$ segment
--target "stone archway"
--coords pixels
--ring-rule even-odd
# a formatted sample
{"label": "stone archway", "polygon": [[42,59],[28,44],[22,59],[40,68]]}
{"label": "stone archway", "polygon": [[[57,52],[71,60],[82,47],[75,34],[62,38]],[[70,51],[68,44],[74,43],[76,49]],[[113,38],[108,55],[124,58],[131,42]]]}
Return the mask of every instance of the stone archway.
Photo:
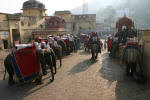
{"label": "stone archway", "polygon": [[19,41],[20,43],[20,33],[18,29],[12,29],[12,35],[13,45],[14,47],[15,41]]}

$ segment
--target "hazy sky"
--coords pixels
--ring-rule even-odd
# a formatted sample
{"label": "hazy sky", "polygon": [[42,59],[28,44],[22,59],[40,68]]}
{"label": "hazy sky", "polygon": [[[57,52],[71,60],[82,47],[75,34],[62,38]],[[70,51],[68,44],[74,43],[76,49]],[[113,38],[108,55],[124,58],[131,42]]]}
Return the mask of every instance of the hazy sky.
{"label": "hazy sky", "polygon": [[[69,10],[77,7],[82,5],[83,4],[83,0],[38,0],[45,4],[47,10],[47,14],[49,15],[53,14],[55,10]],[[28,0],[0,0],[1,4],[0,2],[0,12],[12,13],[16,13],[21,12],[20,8],[21,10],[23,3],[24,2]],[[92,0],[87,0],[87,2],[94,1]]]}

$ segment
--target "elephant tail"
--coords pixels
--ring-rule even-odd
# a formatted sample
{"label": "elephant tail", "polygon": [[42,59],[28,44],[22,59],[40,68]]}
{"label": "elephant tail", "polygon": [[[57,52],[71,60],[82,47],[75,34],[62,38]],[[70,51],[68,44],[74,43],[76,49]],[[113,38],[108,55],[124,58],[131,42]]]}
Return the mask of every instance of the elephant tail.
{"label": "elephant tail", "polygon": [[5,67],[4,77],[3,75],[3,80],[5,80],[6,74],[6,69]]}

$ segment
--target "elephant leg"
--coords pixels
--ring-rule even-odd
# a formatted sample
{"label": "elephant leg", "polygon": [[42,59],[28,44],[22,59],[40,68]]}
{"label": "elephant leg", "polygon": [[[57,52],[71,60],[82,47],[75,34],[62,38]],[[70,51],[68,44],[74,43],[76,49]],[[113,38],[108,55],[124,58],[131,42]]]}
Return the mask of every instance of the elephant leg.
{"label": "elephant leg", "polygon": [[42,71],[43,75],[46,75],[47,74],[46,67],[45,63],[41,63]]}
{"label": "elephant leg", "polygon": [[135,72],[136,74],[136,63],[131,63],[131,74],[132,76]]}
{"label": "elephant leg", "polygon": [[4,65],[9,75],[8,85],[9,83],[9,85],[13,85],[15,83],[13,78],[14,72],[14,70],[11,64],[11,56],[9,57],[7,57],[4,62]]}
{"label": "elephant leg", "polygon": [[92,49],[92,59],[96,58],[93,56],[95,56],[93,48]]}
{"label": "elephant leg", "polygon": [[74,42],[73,45],[73,51],[76,52],[76,46]]}
{"label": "elephant leg", "polygon": [[60,48],[59,53],[60,64],[60,68],[62,65],[62,50]]}
{"label": "elephant leg", "polygon": [[6,69],[5,67],[4,77],[3,75],[3,80],[5,80],[7,70]]}
{"label": "elephant leg", "polygon": [[96,60],[98,57],[98,49],[96,52]]}
{"label": "elephant leg", "polygon": [[126,75],[129,76],[130,71],[129,64],[130,63],[126,62]]}
{"label": "elephant leg", "polygon": [[37,85],[41,85],[42,83],[42,76],[39,76],[35,81]]}
{"label": "elephant leg", "polygon": [[52,55],[52,63],[55,70],[54,74],[58,73],[57,72],[56,61],[55,55]]}
{"label": "elephant leg", "polygon": [[49,66],[51,73],[51,77],[52,77],[51,81],[54,81],[54,77],[53,68],[52,56],[50,56],[50,61]]}
{"label": "elephant leg", "polygon": [[56,74],[57,73],[56,62],[56,57],[54,52],[51,52],[51,56],[50,54],[51,59],[52,63],[51,61],[52,67],[54,67],[55,71],[54,73]]}
{"label": "elephant leg", "polygon": [[13,78],[14,74],[14,72],[13,68],[6,68],[9,75],[9,78],[8,83],[9,85],[13,85],[15,82]]}
{"label": "elephant leg", "polygon": [[[60,62],[60,68],[62,64],[62,58],[61,60],[62,56],[62,50],[63,49],[60,48],[56,49],[56,51],[55,55],[56,53]],[[55,63],[55,61],[52,62]],[[54,65],[55,67],[55,64]]]}
{"label": "elephant leg", "polygon": [[73,51],[76,52],[76,46],[74,42],[73,45]]}
{"label": "elephant leg", "polygon": [[42,69],[43,76],[44,75],[48,74],[47,73],[46,68],[46,63],[44,54],[41,54],[40,57],[39,57]]}
{"label": "elephant leg", "polygon": [[60,67],[62,66],[62,57],[60,53],[59,55]]}

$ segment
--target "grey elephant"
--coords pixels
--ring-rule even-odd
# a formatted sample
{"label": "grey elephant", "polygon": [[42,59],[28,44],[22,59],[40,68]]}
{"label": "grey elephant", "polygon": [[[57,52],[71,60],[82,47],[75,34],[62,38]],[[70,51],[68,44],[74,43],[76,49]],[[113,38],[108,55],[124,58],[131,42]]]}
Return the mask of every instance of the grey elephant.
{"label": "grey elephant", "polygon": [[[37,50],[37,54],[38,60],[40,67],[40,71],[38,72],[39,76],[39,77],[36,78],[35,81],[37,84],[41,84],[42,82],[42,73],[41,73],[42,71],[44,75],[44,71],[46,70],[46,65],[49,66],[51,73],[52,78],[51,81],[55,80],[54,79],[54,77],[53,66],[55,69],[55,74],[56,72],[56,61],[55,57],[54,52],[51,51]],[[14,71],[14,67],[12,65],[12,54],[8,54],[5,59],[4,61],[4,65],[5,69],[5,71],[6,69],[5,74],[6,76],[6,72],[7,71],[9,75],[8,83],[9,85],[13,85],[15,82],[13,78],[15,72]],[[5,77],[4,75],[4,80],[5,78]]]}
{"label": "grey elephant", "polygon": [[[126,47],[125,47],[123,51],[122,60],[125,64],[126,66],[126,75],[128,76],[132,76],[135,81],[140,82],[145,82],[145,78],[143,74],[142,65],[142,61],[141,57],[142,59],[141,55],[142,55],[141,51],[138,47],[137,45],[131,45]],[[137,67],[139,67],[139,69],[137,72]]]}

